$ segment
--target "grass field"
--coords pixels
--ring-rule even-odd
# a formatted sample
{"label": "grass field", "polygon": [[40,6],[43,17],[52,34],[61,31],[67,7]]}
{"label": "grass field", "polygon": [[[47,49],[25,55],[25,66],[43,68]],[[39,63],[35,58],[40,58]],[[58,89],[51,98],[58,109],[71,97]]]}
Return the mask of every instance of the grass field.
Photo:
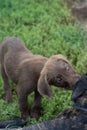
{"label": "grass field", "polygon": [[[83,74],[87,72],[87,32],[85,31],[84,30],[84,26],[82,25],[72,17],[71,12],[68,8],[66,4],[63,0],[17,0],[13,1],[9,0],[0,0],[0,40],[2,41],[4,37],[11,36],[15,36],[20,38],[24,41],[26,46],[35,54],[40,54],[44,56],[50,57],[51,55],[61,53],[67,57],[73,65],[77,72],[82,75]],[[63,89],[59,88],[59,89],[53,87],[52,85],[53,93],[53,97],[51,101],[44,97],[42,103],[42,105],[41,116],[38,122],[40,122],[51,119],[57,116],[59,112],[61,112],[63,109],[71,107],[71,91],[67,91]],[[6,103],[3,89],[3,83],[1,77],[0,78],[0,121],[1,121],[14,118],[16,116],[20,116],[20,112],[18,108],[17,101],[17,97],[15,92],[13,92],[14,101],[11,105]],[[32,124],[37,122],[36,120],[32,119],[28,119],[29,124]],[[30,105],[32,104],[33,100],[33,93],[30,97],[29,95],[29,101]],[[12,87],[16,86],[12,82]]]}

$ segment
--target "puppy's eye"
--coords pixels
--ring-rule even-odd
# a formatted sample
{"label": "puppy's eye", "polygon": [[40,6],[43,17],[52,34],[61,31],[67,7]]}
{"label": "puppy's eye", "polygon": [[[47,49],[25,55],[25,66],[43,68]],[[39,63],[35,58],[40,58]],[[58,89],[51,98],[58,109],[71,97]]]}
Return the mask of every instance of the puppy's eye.
{"label": "puppy's eye", "polygon": [[68,67],[67,65],[66,70],[69,71],[70,69],[69,65]]}

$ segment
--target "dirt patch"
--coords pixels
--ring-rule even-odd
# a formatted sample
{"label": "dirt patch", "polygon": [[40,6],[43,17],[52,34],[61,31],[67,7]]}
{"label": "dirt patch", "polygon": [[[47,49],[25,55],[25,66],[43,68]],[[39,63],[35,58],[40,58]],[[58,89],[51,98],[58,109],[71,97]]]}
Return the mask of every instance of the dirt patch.
{"label": "dirt patch", "polygon": [[80,22],[87,25],[87,0],[67,0],[72,10],[72,14],[79,20],[80,20]]}

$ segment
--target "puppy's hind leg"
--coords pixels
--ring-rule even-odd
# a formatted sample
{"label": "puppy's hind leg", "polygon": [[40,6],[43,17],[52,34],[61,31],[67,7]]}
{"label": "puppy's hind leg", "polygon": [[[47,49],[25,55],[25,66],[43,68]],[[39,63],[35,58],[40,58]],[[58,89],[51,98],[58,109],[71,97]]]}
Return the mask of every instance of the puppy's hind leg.
{"label": "puppy's hind leg", "polygon": [[16,91],[17,91],[18,100],[19,108],[21,113],[21,117],[26,120],[29,116],[29,112],[28,101],[28,94],[25,89],[25,86],[21,86],[24,84],[20,84],[20,86],[18,83],[17,87]]}
{"label": "puppy's hind leg", "polygon": [[12,102],[12,94],[10,86],[9,80],[7,76],[3,67],[1,65],[1,72],[4,85],[4,89],[6,97],[6,99],[8,103]]}
{"label": "puppy's hind leg", "polygon": [[38,120],[38,119],[40,115],[41,101],[42,97],[36,89],[35,94],[34,101],[31,111],[31,117],[34,118]]}

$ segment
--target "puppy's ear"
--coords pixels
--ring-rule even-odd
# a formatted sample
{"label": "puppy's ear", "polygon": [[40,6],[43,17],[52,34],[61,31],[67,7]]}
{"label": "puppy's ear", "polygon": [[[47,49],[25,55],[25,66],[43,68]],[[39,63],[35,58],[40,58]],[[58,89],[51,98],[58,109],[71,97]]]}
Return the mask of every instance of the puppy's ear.
{"label": "puppy's ear", "polygon": [[45,75],[41,75],[38,81],[38,91],[43,97],[44,95],[47,96],[49,98],[53,97],[52,96],[52,92],[49,85],[47,80],[47,76]]}

